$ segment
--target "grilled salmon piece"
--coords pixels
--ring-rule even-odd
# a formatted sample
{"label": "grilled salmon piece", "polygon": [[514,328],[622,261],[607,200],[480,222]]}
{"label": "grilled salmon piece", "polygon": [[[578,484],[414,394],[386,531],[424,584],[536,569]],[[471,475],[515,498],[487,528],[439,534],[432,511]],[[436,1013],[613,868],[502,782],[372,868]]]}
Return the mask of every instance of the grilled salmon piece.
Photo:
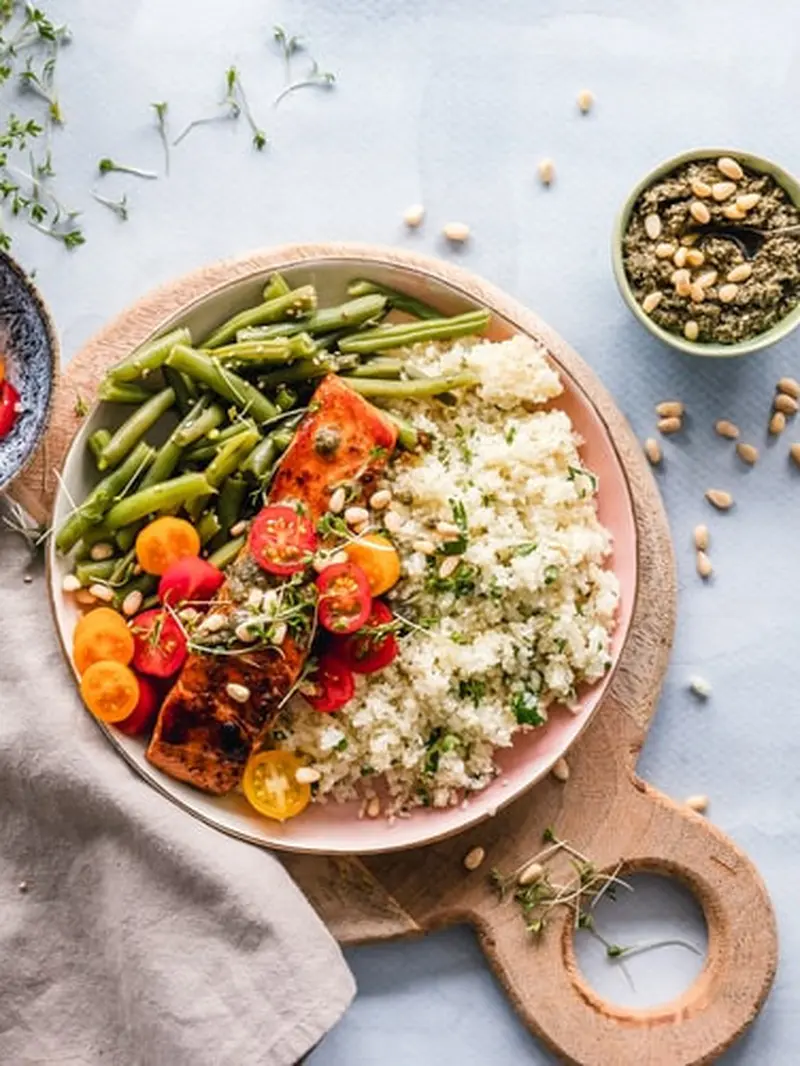
{"label": "grilled salmon piece", "polygon": [[[281,703],[299,677],[309,649],[289,635],[280,647],[259,647],[238,655],[191,653],[162,707],[146,754],[149,761],[169,775],[210,793],[225,794],[237,785],[257,737],[273,719]],[[351,482],[357,491],[354,499],[369,496],[396,443],[396,430],[389,420],[335,376],[328,377],[317,388],[306,416],[276,471],[269,494],[269,503],[299,502],[314,521],[326,512],[332,488],[343,482]],[[216,613],[230,614],[236,607],[236,585],[247,584],[247,570],[257,566],[245,547],[220,593]],[[243,704],[230,697],[228,686],[232,684],[244,686],[251,694]]]}

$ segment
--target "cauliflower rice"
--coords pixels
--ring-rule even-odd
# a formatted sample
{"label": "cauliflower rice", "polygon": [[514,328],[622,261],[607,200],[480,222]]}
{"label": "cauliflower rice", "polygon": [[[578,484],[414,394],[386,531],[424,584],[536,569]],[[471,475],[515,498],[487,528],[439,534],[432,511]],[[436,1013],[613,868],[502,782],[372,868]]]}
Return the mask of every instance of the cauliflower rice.
{"label": "cauliflower rice", "polygon": [[[394,613],[407,622],[398,638],[400,653],[391,665],[377,674],[357,677],[356,695],[339,715],[321,715],[298,696],[292,698],[273,733],[276,744],[304,756],[320,774],[315,798],[342,801],[372,794],[376,776],[383,775],[389,813],[421,806],[446,807],[487,786],[497,774],[494,750],[511,746],[517,733],[544,725],[551,704],[576,705],[578,686],[599,680],[610,666],[610,646],[619,596],[618,580],[608,566],[612,539],[596,515],[597,479],[581,465],[578,437],[564,411],[535,409],[563,392],[559,377],[534,339],[520,335],[504,342],[472,341],[413,349],[408,354],[409,364],[431,375],[469,369],[481,377],[478,387],[461,392],[454,407],[435,401],[398,403],[395,410],[431,438],[431,448],[412,460],[397,452],[386,483],[393,493],[389,533],[383,527],[388,511],[374,514],[373,525],[392,539],[402,559],[401,579],[387,597]],[[446,555],[424,554],[425,541],[443,544],[436,524],[459,525],[464,549],[454,573]]]}

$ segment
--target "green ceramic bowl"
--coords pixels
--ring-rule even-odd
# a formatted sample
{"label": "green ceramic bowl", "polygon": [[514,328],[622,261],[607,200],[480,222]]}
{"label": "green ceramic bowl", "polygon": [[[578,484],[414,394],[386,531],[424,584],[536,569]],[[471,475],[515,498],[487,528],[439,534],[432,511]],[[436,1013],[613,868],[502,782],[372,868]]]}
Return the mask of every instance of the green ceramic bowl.
{"label": "green ceramic bowl", "polygon": [[683,153],[663,162],[643,178],[634,188],[623,205],[615,224],[612,239],[612,257],[615,279],[624,300],[634,315],[649,332],[673,348],[692,355],[711,357],[731,357],[745,355],[764,348],[784,338],[800,324],[800,304],[770,329],[747,340],[731,344],[693,342],[659,327],[641,308],[634,298],[623,264],[622,243],[634,205],[642,193],[651,185],[685,163],[700,159],[716,159],[722,156],[732,157],[751,169],[772,176],[786,191],[795,205],[800,209],[800,183],[780,166],[762,157],[730,148],[702,148]]}

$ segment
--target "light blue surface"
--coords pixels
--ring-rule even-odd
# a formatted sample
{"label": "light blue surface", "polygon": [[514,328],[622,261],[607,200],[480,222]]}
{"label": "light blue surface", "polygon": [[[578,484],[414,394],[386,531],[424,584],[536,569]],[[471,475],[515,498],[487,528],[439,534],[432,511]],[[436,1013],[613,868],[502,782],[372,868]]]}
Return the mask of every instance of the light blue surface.
{"label": "light blue surface", "polygon": [[[612,282],[607,243],[613,215],[634,181],[663,157],[704,142],[740,145],[800,171],[797,107],[800,91],[800,9],[790,0],[723,4],[501,0],[299,0],[274,4],[257,0],[64,1],[51,6],[71,22],[75,37],[58,75],[67,124],[55,137],[54,154],[63,196],[85,208],[86,247],[70,254],[40,235],[21,231],[15,250],[37,276],[61,329],[67,358],[103,322],[149,288],[206,261],[283,241],[347,239],[394,243],[452,257],[532,306],[580,351],[606,382],[641,437],[653,431],[655,402],[680,397],[690,408],[687,431],[667,444],[662,486],[678,550],[681,606],[677,640],[661,706],[639,767],[646,778],[676,798],[702,791],[711,795],[710,817],[743,846],[763,870],[776,903],[782,941],[782,964],[774,992],[751,1034],[723,1058],[727,1066],[789,1066],[800,1043],[800,920],[797,909],[800,749],[794,711],[800,679],[797,542],[800,475],[787,464],[788,440],[800,440],[800,425],[769,446],[764,433],[775,380],[785,372],[800,377],[800,340],[740,362],[708,364],[669,352],[642,331],[622,305]],[[362,991],[352,1011],[311,1057],[312,1066],[539,1064],[553,1061],[517,1022],[468,931],[452,930],[419,942],[349,952]],[[168,99],[175,129],[214,107],[229,62],[239,63],[254,108],[273,141],[262,156],[252,150],[243,123],[204,127],[174,152],[171,178],[156,183],[115,176],[103,179],[103,191],[128,192],[132,219],[123,225],[87,195],[101,155],[158,168],[162,158],[147,104]],[[298,91],[274,113],[268,103],[281,85],[281,65],[270,44],[270,24],[279,21],[304,34],[322,66],[340,76],[334,92]],[[763,453],[757,468],[746,471],[711,427],[722,416],[734,419]],[[702,519],[710,525],[716,578],[704,587],[692,569],[691,528]],[[653,959],[646,991],[670,993],[687,959],[681,951]],[[452,218],[469,222],[474,237],[464,251],[447,250],[438,233]],[[714,515],[701,496],[710,485],[732,491],[738,503],[729,515]],[[420,199],[428,210],[423,230],[407,235],[400,221],[405,206]],[[697,672],[712,682],[713,697],[703,706],[687,694],[686,679]],[[535,164],[545,154],[556,160],[557,180],[549,191],[537,185]],[[575,95],[584,86],[596,93],[597,107],[587,118],[577,114]],[[654,918],[672,908],[667,896],[648,896]]]}

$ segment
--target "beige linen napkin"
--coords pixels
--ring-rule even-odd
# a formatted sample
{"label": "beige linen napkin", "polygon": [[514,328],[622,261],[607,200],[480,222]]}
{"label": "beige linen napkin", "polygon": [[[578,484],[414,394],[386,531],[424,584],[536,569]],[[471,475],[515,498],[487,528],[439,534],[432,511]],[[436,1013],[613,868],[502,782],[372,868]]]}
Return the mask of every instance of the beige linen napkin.
{"label": "beige linen napkin", "polygon": [[0,1063],[10,1066],[50,1064],[70,1066],[283,1066],[297,1061],[338,1020],[354,995],[354,984],[339,949],[277,860],[266,852],[225,836],[184,813],[138,778],[116,754],[83,709],[58,648],[40,566],[26,584],[29,554],[20,537],[5,531],[0,536]]}

